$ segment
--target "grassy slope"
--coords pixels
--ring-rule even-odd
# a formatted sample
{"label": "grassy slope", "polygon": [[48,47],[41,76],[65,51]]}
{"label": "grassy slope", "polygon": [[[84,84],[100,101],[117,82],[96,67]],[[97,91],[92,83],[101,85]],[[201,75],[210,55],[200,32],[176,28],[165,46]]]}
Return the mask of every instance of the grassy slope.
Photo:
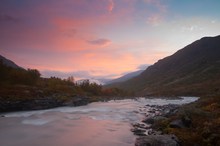
{"label": "grassy slope", "polygon": [[[165,133],[171,134],[175,134],[180,140],[182,145],[185,146],[193,146],[197,145],[202,146],[219,146],[220,144],[220,95],[211,95],[213,96],[208,96],[202,97],[197,101],[193,103],[186,105],[182,106],[179,110],[178,113],[172,116],[167,120],[160,121],[153,126],[161,130]],[[169,125],[170,122],[177,119],[181,119],[185,117],[190,118],[192,123],[191,122],[191,126],[188,128],[171,128]]]}

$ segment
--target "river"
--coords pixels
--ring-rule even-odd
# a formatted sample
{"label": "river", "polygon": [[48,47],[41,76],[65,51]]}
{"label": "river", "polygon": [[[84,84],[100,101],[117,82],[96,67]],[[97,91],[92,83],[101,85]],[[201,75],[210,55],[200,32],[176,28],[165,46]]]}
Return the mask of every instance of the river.
{"label": "river", "polygon": [[146,113],[146,109],[143,113],[139,110],[142,108],[148,109],[148,105],[186,104],[194,101],[198,99],[197,97],[183,97],[180,99],[175,99],[171,100],[163,99],[136,98],[135,100],[129,99],[104,102],[95,102],[85,106],[73,107],[61,107],[47,110],[29,111],[15,112],[0,114],[0,145],[3,146],[89,146],[134,146],[136,136],[129,130],[132,128],[132,124],[141,121]]}

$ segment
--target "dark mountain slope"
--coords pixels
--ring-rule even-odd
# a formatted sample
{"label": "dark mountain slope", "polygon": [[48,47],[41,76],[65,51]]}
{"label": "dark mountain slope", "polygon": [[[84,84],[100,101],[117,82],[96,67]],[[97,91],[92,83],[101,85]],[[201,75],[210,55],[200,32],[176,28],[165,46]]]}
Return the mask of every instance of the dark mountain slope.
{"label": "dark mountain slope", "polygon": [[171,94],[189,95],[200,94],[204,94],[208,92],[219,92],[220,78],[220,36],[215,37],[206,37],[196,41],[189,45],[178,51],[174,54],[170,56],[160,60],[153,65],[147,68],[143,73],[136,77],[128,81],[122,83],[116,84],[111,85],[135,92],[141,95],[152,94],[173,95]]}
{"label": "dark mountain slope", "polygon": [[106,85],[114,83],[123,82],[128,80],[141,74],[144,70],[140,70],[136,71],[126,74],[121,77],[117,78],[113,80],[108,81],[106,84]]}
{"label": "dark mountain slope", "polygon": [[22,68],[17,65],[12,61],[0,55],[0,61],[5,65],[9,67],[16,68]]}

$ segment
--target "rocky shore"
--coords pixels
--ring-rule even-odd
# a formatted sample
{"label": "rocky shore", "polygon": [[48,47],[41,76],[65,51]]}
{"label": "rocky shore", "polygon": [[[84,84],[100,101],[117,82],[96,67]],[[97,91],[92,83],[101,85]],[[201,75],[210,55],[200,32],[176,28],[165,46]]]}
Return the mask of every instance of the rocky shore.
{"label": "rocky shore", "polygon": [[133,129],[130,130],[139,137],[136,140],[135,146],[177,146],[181,145],[181,144],[178,138],[174,135],[165,133],[160,127],[161,124],[165,124],[169,126],[169,127],[176,128],[189,127],[191,123],[191,122],[190,118],[186,117],[181,119],[170,121],[169,117],[177,113],[178,110],[180,106],[179,105],[169,104],[170,105],[165,105],[161,106],[157,105],[147,105],[143,108],[139,109],[139,113],[140,112],[144,114],[145,112],[146,116],[141,122],[133,124]]}
{"label": "rocky shore", "polygon": [[87,103],[91,102],[90,98],[86,96],[78,96],[68,97],[68,99],[63,99],[54,94],[54,96],[50,96],[41,98],[37,98],[21,100],[11,100],[3,99],[5,100],[0,100],[0,112],[5,112],[18,111],[35,110],[39,110],[53,108],[63,106],[79,106],[89,104]]}

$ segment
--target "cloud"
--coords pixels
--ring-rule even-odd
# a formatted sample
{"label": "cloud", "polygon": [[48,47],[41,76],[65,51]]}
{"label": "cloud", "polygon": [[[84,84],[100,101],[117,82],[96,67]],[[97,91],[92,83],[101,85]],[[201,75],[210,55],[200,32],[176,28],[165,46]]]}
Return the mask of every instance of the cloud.
{"label": "cloud", "polygon": [[108,10],[111,14],[112,10],[113,12],[114,6],[115,5],[113,0],[109,0]]}
{"label": "cloud", "polygon": [[112,42],[110,40],[106,39],[95,39],[97,40],[93,40],[87,41],[89,44],[101,46],[104,47],[102,46],[107,46]]}
{"label": "cloud", "polygon": [[50,70],[44,70],[46,71],[41,71],[42,76],[45,77],[55,77],[53,76],[58,77],[63,78],[63,79],[68,77],[70,76],[74,76],[76,78],[90,78],[91,76],[91,74],[87,71],[81,71],[69,72],[65,72]]}
{"label": "cloud", "polygon": [[70,29],[68,29],[68,30],[64,32],[64,35],[67,37],[74,37],[76,35],[77,31],[76,29],[72,28]]}
{"label": "cloud", "polygon": [[190,25],[188,26],[183,26],[181,29],[182,32],[187,32],[187,31],[191,32],[194,31],[203,30],[203,28],[196,25]]}
{"label": "cloud", "polygon": [[[14,3],[7,0],[0,1],[0,45],[0,53],[8,55],[21,66],[43,70],[49,70],[62,71],[51,74],[67,77],[73,73],[72,75],[80,78],[79,73],[84,77],[91,77],[112,74],[119,74],[123,72],[137,70],[137,66],[141,64],[152,64],[160,58],[169,55],[177,49],[202,36],[209,35],[216,35],[219,31],[219,20],[213,16],[204,20],[187,17],[187,21],[181,17],[175,16],[179,13],[173,13],[168,1],[159,0],[66,0],[50,0],[46,1],[40,0],[36,1],[24,0]],[[103,72],[90,72],[93,70],[103,70]],[[170,23],[171,19],[175,19],[176,23]],[[18,20],[20,24],[12,22]],[[150,27],[159,25],[161,27]],[[82,72],[86,70],[90,70],[87,72]]]}
{"label": "cloud", "polygon": [[98,80],[107,80],[112,78],[116,76],[114,74],[110,75],[99,76],[95,75],[92,74],[92,71],[79,71],[65,72],[50,70],[44,70],[46,71],[41,71],[42,76],[47,78],[54,77],[58,77],[63,79],[67,79],[68,77],[72,76],[76,79],[75,80],[87,79]]}
{"label": "cloud", "polygon": [[165,17],[167,13],[167,5],[166,5],[160,0],[143,0],[144,4],[147,9],[145,11],[145,15],[147,15],[147,21],[146,19],[147,24],[151,25],[152,26],[156,26],[160,25],[163,21],[164,19],[165,21]]}
{"label": "cloud", "polygon": [[93,72],[95,71],[84,71],[86,70],[81,71],[65,72],[50,70],[43,70],[45,71],[41,71],[42,76],[47,78],[54,77],[58,77],[63,79],[67,79],[68,77],[73,76],[75,79],[76,80],[86,79],[93,80],[93,81],[96,80],[99,82],[97,83],[103,84],[107,81],[112,80],[114,78],[119,76],[119,74],[115,74],[101,75],[93,75]]}
{"label": "cloud", "polygon": [[148,17],[146,22],[148,23],[146,24],[149,24],[153,26],[157,26],[161,23],[163,19],[162,16],[158,15],[153,15]]}

